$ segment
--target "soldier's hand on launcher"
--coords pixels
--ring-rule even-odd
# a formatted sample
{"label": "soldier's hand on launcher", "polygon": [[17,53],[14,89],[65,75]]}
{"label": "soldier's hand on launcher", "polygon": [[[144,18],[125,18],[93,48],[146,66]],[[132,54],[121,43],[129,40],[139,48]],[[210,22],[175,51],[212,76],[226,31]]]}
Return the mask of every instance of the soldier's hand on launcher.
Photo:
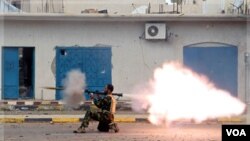
{"label": "soldier's hand on launcher", "polygon": [[90,99],[94,99],[94,94],[92,93],[90,93]]}

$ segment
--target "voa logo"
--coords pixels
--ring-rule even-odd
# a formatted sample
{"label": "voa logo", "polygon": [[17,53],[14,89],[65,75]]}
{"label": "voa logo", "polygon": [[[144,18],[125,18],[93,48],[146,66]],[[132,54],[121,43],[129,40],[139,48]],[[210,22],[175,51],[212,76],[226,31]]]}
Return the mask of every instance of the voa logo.
{"label": "voa logo", "polygon": [[246,133],[244,129],[226,129],[226,132],[228,136],[232,136],[230,135],[235,136],[246,136]]}

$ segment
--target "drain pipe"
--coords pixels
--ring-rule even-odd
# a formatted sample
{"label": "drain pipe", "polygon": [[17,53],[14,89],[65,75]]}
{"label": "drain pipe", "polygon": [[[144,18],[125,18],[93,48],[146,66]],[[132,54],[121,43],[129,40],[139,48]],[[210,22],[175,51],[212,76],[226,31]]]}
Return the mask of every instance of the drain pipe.
{"label": "drain pipe", "polygon": [[249,52],[245,52],[244,54],[245,66],[245,102],[248,103],[250,102],[249,97],[249,73],[250,69],[249,71],[250,63],[250,53]]}

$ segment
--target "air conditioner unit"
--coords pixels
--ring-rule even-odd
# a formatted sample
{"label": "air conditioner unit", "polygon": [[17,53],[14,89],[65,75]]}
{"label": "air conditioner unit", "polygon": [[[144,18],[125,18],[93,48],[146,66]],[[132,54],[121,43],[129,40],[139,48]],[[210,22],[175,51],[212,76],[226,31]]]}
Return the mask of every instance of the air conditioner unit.
{"label": "air conditioner unit", "polygon": [[166,39],[166,24],[164,23],[146,23],[145,26],[145,39]]}

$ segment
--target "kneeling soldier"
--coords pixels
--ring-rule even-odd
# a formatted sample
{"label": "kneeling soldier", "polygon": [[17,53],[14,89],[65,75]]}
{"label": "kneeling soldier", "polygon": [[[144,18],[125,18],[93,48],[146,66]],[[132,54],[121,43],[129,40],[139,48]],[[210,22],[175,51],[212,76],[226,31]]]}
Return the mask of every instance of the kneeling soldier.
{"label": "kneeling soldier", "polygon": [[91,119],[98,121],[99,121],[98,128],[98,130],[104,132],[108,132],[109,130],[113,130],[114,132],[118,132],[119,130],[117,123],[114,122],[114,115],[116,107],[116,100],[113,98],[112,93],[114,88],[112,84],[108,84],[105,86],[104,93],[108,94],[105,97],[101,98],[94,98],[93,94],[92,96],[91,94],[91,99],[93,99],[94,103],[94,104],[101,110],[97,112],[97,111],[88,110],[86,113],[81,125],[78,129],[73,132],[76,133],[84,133],[86,132],[85,128],[87,128]]}

